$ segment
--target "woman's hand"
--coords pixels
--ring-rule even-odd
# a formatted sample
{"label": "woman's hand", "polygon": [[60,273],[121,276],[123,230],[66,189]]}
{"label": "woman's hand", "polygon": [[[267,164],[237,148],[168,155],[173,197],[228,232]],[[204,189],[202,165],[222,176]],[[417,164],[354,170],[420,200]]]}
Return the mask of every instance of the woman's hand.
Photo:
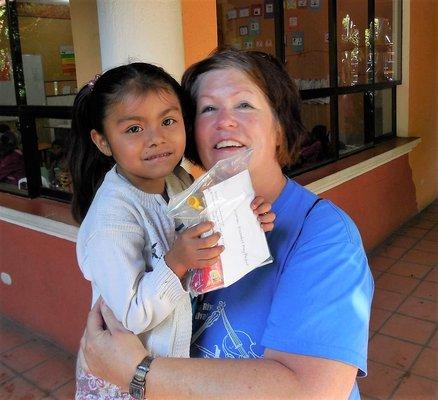
{"label": "woman's hand", "polygon": [[274,221],[276,217],[275,213],[271,212],[271,207],[272,207],[271,203],[265,202],[263,197],[257,195],[252,202],[251,207],[254,211],[257,216],[261,226],[265,233],[273,230],[274,226]]}
{"label": "woman's hand", "polygon": [[129,384],[136,371],[137,366],[148,353],[136,335],[124,328],[101,298],[99,298],[89,313],[86,330],[81,340],[81,347],[90,371],[95,375],[121,387],[123,391],[128,391]]}

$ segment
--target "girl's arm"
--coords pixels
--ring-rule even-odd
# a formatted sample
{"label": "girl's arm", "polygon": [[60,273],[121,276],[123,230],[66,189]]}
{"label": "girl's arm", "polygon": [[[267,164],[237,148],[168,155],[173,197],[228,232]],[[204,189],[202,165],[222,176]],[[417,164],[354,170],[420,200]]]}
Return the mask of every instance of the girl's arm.
{"label": "girl's arm", "polygon": [[[249,399],[347,399],[353,386],[357,371],[356,367],[343,363],[326,359],[279,352],[274,350],[266,349],[263,360],[193,359],[159,358],[154,360],[146,380],[146,394],[148,399]],[[88,364],[94,374],[119,385],[126,390],[138,364],[147,353],[136,336],[129,332],[117,321],[109,308],[99,302],[90,311],[86,332],[81,343]],[[107,328],[103,328],[104,320]]]}
{"label": "girl's arm", "polygon": [[137,334],[153,328],[165,319],[173,310],[178,301],[187,294],[183,288],[178,277],[167,267],[163,257],[158,260],[152,271],[146,273],[146,263],[143,256],[143,250],[146,243],[146,239],[138,226],[126,224],[122,227],[101,228],[86,242],[86,256],[81,266],[86,277],[92,281],[93,288],[102,296],[126,328]]}

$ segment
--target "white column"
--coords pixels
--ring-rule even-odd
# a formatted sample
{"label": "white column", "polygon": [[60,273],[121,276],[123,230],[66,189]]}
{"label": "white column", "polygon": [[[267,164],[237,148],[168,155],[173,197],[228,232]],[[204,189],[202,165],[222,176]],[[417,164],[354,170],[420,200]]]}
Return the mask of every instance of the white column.
{"label": "white column", "polygon": [[180,0],[97,0],[102,67],[103,71],[113,67],[131,62],[140,61],[152,63],[162,67],[179,81],[184,71],[184,57],[182,19]]}

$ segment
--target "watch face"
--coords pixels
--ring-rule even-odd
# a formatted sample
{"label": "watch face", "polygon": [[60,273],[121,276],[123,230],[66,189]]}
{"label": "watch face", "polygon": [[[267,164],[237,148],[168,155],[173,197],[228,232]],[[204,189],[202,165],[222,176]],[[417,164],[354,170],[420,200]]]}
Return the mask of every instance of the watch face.
{"label": "watch face", "polygon": [[144,398],[145,390],[143,385],[137,383],[131,382],[129,390],[130,395],[136,399],[141,400],[145,399]]}

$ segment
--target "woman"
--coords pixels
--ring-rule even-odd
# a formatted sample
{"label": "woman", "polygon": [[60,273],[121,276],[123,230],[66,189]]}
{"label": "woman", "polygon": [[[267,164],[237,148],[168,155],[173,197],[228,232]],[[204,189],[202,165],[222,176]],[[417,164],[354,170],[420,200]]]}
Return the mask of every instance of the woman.
{"label": "woman", "polygon": [[[160,358],[148,361],[146,376],[146,394],[148,399],[242,398],[357,399],[359,395],[355,378],[366,374],[366,360],[369,318],[373,284],[366,257],[358,231],[348,216],[327,200],[321,201],[314,195],[283,175],[282,168],[292,163],[297,154],[303,130],[300,117],[298,92],[280,63],[265,53],[226,50],[218,52],[189,68],[183,76],[183,86],[191,95],[196,111],[193,133],[189,128],[187,158],[208,169],[217,161],[248,148],[254,149],[250,170],[256,194],[273,203],[273,209],[277,216],[274,230],[268,234],[268,242],[275,261],[271,265],[257,269],[230,287],[209,293],[199,300],[194,317],[192,345],[192,359]],[[90,313],[86,334],[82,342],[88,364],[94,373],[127,389],[139,363],[146,354],[138,340],[118,323],[105,305],[97,304]]]}

